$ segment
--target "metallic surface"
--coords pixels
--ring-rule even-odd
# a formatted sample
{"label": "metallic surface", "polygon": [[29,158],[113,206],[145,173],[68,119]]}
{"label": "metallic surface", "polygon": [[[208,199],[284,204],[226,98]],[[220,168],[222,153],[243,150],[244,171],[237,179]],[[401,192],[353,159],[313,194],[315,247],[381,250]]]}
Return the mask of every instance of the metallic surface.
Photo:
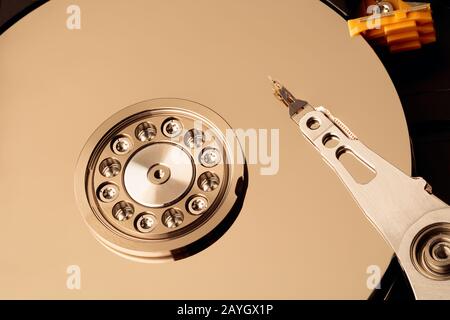
{"label": "metallic surface", "polygon": [[[301,132],[318,151],[343,182],[368,218],[392,247],[411,282],[416,297],[426,299],[450,299],[450,259],[447,253],[450,246],[450,207],[441,200],[431,194],[427,184],[422,178],[412,178],[401,171],[364,145],[343,123],[323,107],[313,108],[302,100],[298,100],[284,87],[276,81],[272,80],[276,97],[289,107],[289,116],[298,126]],[[371,178],[363,183],[356,179],[354,167],[346,167],[341,160],[341,156],[346,153],[350,153],[368,170],[374,173]],[[439,215],[415,235],[415,240],[411,239],[410,229],[421,224],[423,219],[430,215],[434,215],[436,211],[443,211]],[[332,146],[327,143],[331,135],[338,142]],[[401,247],[409,246],[412,252],[405,252]],[[411,262],[415,263],[415,268],[410,268]],[[302,108],[296,108],[300,103]]]}
{"label": "metallic surface", "polygon": [[385,14],[390,12],[394,10],[393,7],[393,6],[390,2],[386,1],[376,1],[376,4],[379,8],[380,12],[376,12],[378,13]]}
{"label": "metallic surface", "polygon": [[[243,151],[236,136],[225,120],[209,108],[192,101],[166,98],[144,101],[122,109],[102,123],[89,138],[81,151],[75,174],[75,193],[78,206],[87,224],[98,240],[118,254],[144,262],[157,262],[183,259],[199,252],[221,237],[237,216],[245,197],[248,181],[245,162],[238,162],[233,159],[244,159]],[[213,168],[205,168],[198,159],[207,147],[219,150],[221,161]],[[175,138],[169,138],[155,128],[163,128],[174,117],[187,131]],[[103,186],[116,186],[115,202],[104,201]],[[110,177],[105,174],[104,160],[122,169]],[[171,223],[165,215],[171,209],[180,211],[183,218]],[[152,128],[146,139],[142,139],[143,123],[148,128]],[[202,179],[206,174],[211,174],[208,179]],[[204,183],[194,183],[198,180]]]}
{"label": "metallic surface", "polygon": [[[418,233],[412,243],[411,257],[416,268],[419,272],[433,280],[450,280],[450,224],[438,222],[425,228]],[[449,283],[449,293],[450,291],[450,281]]]}
{"label": "metallic surface", "polygon": [[146,206],[153,207],[159,207],[164,206],[176,200],[180,197],[190,188],[195,170],[193,163],[188,153],[176,145],[168,143],[152,144],[136,152],[130,159],[124,171],[124,183],[127,191],[134,200]]}
{"label": "metallic surface", "polygon": [[[409,140],[401,105],[390,79],[370,47],[361,38],[349,39],[346,22],[317,0],[293,1],[135,1],[78,0],[82,15],[81,30],[68,30],[66,9],[73,1],[53,0],[23,19],[0,37],[0,135],[2,146],[0,157],[0,196],[4,217],[0,234],[1,250],[0,298],[11,298],[365,298],[372,292],[367,287],[367,266],[378,265],[383,270],[389,263],[392,251],[362,214],[341,183],[306,143],[297,139],[298,129],[285,123],[285,114],[276,110],[266,77],[270,74],[291,84],[291,89],[309,98],[310,102],[328,104],[372,148],[408,174],[410,167]],[[127,105],[157,97],[177,97],[197,101],[214,109],[235,128],[279,129],[279,168],[276,175],[261,175],[261,170],[269,166],[266,161],[251,163],[248,150],[249,186],[242,211],[230,229],[218,241],[202,252],[183,260],[155,265],[131,262],[108,252],[94,240],[80,217],[73,191],[74,171],[80,151],[88,138],[103,121]],[[66,285],[69,265],[78,265],[81,270],[81,290],[69,290]]]}

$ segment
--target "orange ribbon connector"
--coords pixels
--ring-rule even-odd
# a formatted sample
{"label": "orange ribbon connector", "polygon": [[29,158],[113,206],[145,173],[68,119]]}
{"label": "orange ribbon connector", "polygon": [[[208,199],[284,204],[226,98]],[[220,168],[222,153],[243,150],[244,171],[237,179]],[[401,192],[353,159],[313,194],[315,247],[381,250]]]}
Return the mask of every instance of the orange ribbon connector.
{"label": "orange ribbon connector", "polygon": [[389,1],[362,1],[366,11],[369,15],[348,21],[349,32],[352,37],[359,35],[363,35],[367,40],[375,44],[380,45],[387,46],[392,53],[397,52],[420,49],[425,44],[436,42],[436,35],[433,23],[430,3],[409,3],[399,0],[391,0]]}

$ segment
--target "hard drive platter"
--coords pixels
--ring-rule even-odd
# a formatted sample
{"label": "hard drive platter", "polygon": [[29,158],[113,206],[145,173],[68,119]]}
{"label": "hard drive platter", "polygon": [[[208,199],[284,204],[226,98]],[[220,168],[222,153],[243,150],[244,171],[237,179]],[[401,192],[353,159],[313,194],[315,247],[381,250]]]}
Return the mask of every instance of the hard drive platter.
{"label": "hard drive platter", "polygon": [[[319,1],[139,1],[78,1],[52,0],[30,13],[0,36],[0,156],[0,196],[2,211],[0,297],[4,299],[27,298],[88,299],[92,298],[161,299],[365,299],[370,293],[371,275],[384,272],[393,252],[363,215],[341,182],[299,135],[273,98],[267,76],[278,77],[313,104],[328,106],[353,129],[366,144],[405,172],[410,173],[410,149],[407,129],[398,96],[384,68],[364,40],[347,38],[345,22]],[[79,288],[69,287],[73,269],[80,274]],[[246,161],[225,161],[231,154]],[[208,129],[214,133],[208,139],[201,135]],[[199,133],[194,122],[200,121],[203,126]]]}

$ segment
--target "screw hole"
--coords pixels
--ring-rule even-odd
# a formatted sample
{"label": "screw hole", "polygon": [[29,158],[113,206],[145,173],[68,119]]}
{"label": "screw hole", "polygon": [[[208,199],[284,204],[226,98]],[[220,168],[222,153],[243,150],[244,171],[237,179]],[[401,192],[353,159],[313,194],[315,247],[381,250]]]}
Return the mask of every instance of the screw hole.
{"label": "screw hole", "polygon": [[163,178],[165,174],[163,170],[159,169],[160,170],[156,170],[154,173],[154,176],[157,180],[158,178],[158,180]]}
{"label": "screw hole", "polygon": [[314,117],[312,117],[308,119],[306,123],[307,127],[311,130],[318,130],[316,129],[320,128],[320,120]]}
{"label": "screw hole", "polygon": [[120,173],[121,169],[121,165],[119,161],[115,159],[111,158],[107,158],[101,162],[99,166],[99,170],[102,175],[107,178],[111,178],[116,176]]}
{"label": "screw hole", "polygon": [[328,134],[326,135],[325,135],[322,141],[324,146],[328,148],[334,148],[339,145],[340,140],[339,139],[338,137],[332,134]]}
{"label": "screw hole", "polygon": [[200,130],[196,129],[190,129],[186,134],[184,138],[184,141],[186,145],[190,148],[197,148],[202,146],[205,141],[205,137],[204,133]]}
{"label": "screw hole", "polygon": [[156,135],[156,127],[152,124],[148,122],[142,122],[136,127],[135,134],[137,139],[143,142],[147,141],[151,141]]}
{"label": "screw hole", "polygon": [[162,220],[163,224],[168,228],[175,228],[181,225],[184,219],[184,216],[181,210],[173,208],[170,208],[163,213]]}
{"label": "screw hole", "polygon": [[121,201],[114,205],[114,206],[112,210],[113,216],[119,221],[125,221],[129,219],[134,213],[134,208],[132,204],[124,201]]}
{"label": "screw hole", "polygon": [[220,183],[220,179],[217,174],[208,171],[203,173],[199,176],[198,183],[199,188],[206,192],[210,192],[214,190],[218,187]]}
{"label": "screw hole", "polygon": [[450,244],[444,243],[438,243],[433,250],[433,255],[439,260],[445,260],[449,259],[450,255]]}

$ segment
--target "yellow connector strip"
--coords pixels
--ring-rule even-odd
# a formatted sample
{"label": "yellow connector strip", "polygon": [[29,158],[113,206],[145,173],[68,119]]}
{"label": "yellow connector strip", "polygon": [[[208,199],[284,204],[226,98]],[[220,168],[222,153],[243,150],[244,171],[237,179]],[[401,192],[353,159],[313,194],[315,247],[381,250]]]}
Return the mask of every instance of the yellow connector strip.
{"label": "yellow connector strip", "polygon": [[[410,4],[400,0],[392,0],[388,2],[392,5],[392,11],[383,13],[376,12],[372,15],[362,17],[348,21],[349,32],[352,37],[359,35],[363,35],[367,40],[371,40],[376,44],[389,46],[390,50],[394,52],[417,49],[424,44],[435,42],[436,40],[435,30],[433,26],[433,22],[430,4]],[[377,9],[378,4],[372,1],[371,8]]]}

